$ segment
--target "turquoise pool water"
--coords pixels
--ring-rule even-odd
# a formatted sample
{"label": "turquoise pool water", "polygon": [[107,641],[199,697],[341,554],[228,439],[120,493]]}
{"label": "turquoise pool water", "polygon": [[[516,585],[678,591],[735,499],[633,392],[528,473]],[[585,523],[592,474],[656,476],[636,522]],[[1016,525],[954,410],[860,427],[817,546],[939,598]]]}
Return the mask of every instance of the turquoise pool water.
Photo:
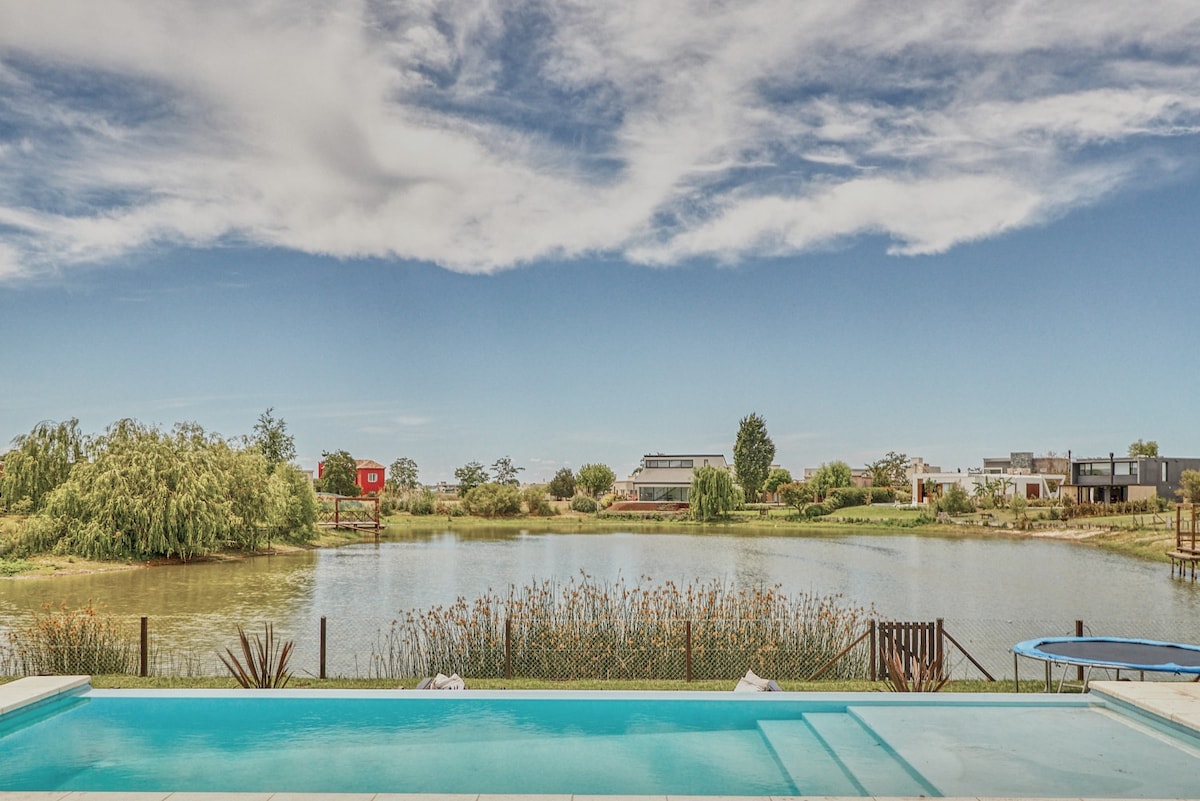
{"label": "turquoise pool water", "polygon": [[1123,711],[1091,697],[867,694],[563,693],[484,692],[214,691],[163,692],[86,690],[0,716],[0,790],[369,792],[669,795],[1006,796],[1180,797],[1196,795],[1200,773],[1200,739]]}

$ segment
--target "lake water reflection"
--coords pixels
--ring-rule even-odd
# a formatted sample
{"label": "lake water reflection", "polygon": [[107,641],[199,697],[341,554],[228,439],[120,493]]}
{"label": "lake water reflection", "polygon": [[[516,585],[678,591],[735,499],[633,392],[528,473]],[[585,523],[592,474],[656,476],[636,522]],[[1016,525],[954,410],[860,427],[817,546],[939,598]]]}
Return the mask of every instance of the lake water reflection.
{"label": "lake water reflection", "polygon": [[0,581],[0,619],[25,620],[47,603],[77,605],[90,601],[122,615],[149,615],[155,635],[230,641],[234,624],[272,620],[278,629],[306,641],[324,615],[336,627],[383,627],[403,611],[440,604],[542,579],[566,580],[582,570],[599,579],[633,582],[646,575],[656,582],[718,579],[740,585],[779,584],[785,593],[842,594],[848,604],[873,606],[881,617],[917,620],[945,618],[947,631],[969,648],[986,648],[988,666],[1012,673],[1007,648],[1025,637],[1070,633],[1074,620],[1081,617],[1094,633],[1200,642],[1200,583],[1172,580],[1167,565],[1131,559],[1077,544],[1031,539],[843,534],[797,537],[771,534],[616,533],[558,534],[474,530],[467,532],[432,531],[292,555],[76,576]]}

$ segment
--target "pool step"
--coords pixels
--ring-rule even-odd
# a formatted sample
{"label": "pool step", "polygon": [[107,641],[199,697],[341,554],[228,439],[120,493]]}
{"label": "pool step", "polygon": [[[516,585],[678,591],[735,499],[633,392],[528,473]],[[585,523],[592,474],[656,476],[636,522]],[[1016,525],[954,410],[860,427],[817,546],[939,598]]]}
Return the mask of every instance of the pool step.
{"label": "pool step", "polygon": [[766,742],[774,752],[781,766],[796,787],[795,795],[814,796],[858,796],[865,795],[863,788],[856,785],[811,728],[802,720],[759,720],[758,726]]}
{"label": "pool step", "polygon": [[919,796],[937,795],[936,790],[913,775],[906,765],[855,719],[845,713],[806,713],[803,720],[763,720],[757,724],[801,795]]}
{"label": "pool step", "polygon": [[920,778],[889,748],[876,736],[853,716],[843,713],[809,713],[804,716],[809,724],[870,796],[926,796],[939,794],[935,788]]}

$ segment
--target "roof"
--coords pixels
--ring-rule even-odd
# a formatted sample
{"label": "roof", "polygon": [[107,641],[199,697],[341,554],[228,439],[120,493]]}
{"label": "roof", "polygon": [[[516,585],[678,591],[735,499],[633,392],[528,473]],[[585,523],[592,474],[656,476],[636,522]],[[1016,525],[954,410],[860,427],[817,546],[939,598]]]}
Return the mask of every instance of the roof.
{"label": "roof", "polygon": [[356,460],[356,467],[359,469],[376,469],[380,470],[385,469],[383,465],[373,460]]}

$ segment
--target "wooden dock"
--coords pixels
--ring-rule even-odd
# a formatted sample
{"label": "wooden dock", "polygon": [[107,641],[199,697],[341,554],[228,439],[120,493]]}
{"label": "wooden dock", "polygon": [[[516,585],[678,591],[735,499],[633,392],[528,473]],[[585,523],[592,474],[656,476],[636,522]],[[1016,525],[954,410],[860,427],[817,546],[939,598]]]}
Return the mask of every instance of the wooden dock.
{"label": "wooden dock", "polygon": [[318,512],[317,527],[361,531],[371,531],[376,533],[384,527],[380,519],[380,503],[378,497],[369,497],[355,498],[343,496],[321,495],[318,500],[322,503]]}
{"label": "wooden dock", "polygon": [[1172,577],[1176,576],[1176,569],[1180,578],[1190,574],[1191,580],[1195,581],[1197,576],[1197,564],[1200,560],[1200,540],[1198,540],[1198,519],[1200,512],[1196,504],[1184,503],[1176,506],[1175,535],[1175,549],[1166,553],[1171,562]]}

